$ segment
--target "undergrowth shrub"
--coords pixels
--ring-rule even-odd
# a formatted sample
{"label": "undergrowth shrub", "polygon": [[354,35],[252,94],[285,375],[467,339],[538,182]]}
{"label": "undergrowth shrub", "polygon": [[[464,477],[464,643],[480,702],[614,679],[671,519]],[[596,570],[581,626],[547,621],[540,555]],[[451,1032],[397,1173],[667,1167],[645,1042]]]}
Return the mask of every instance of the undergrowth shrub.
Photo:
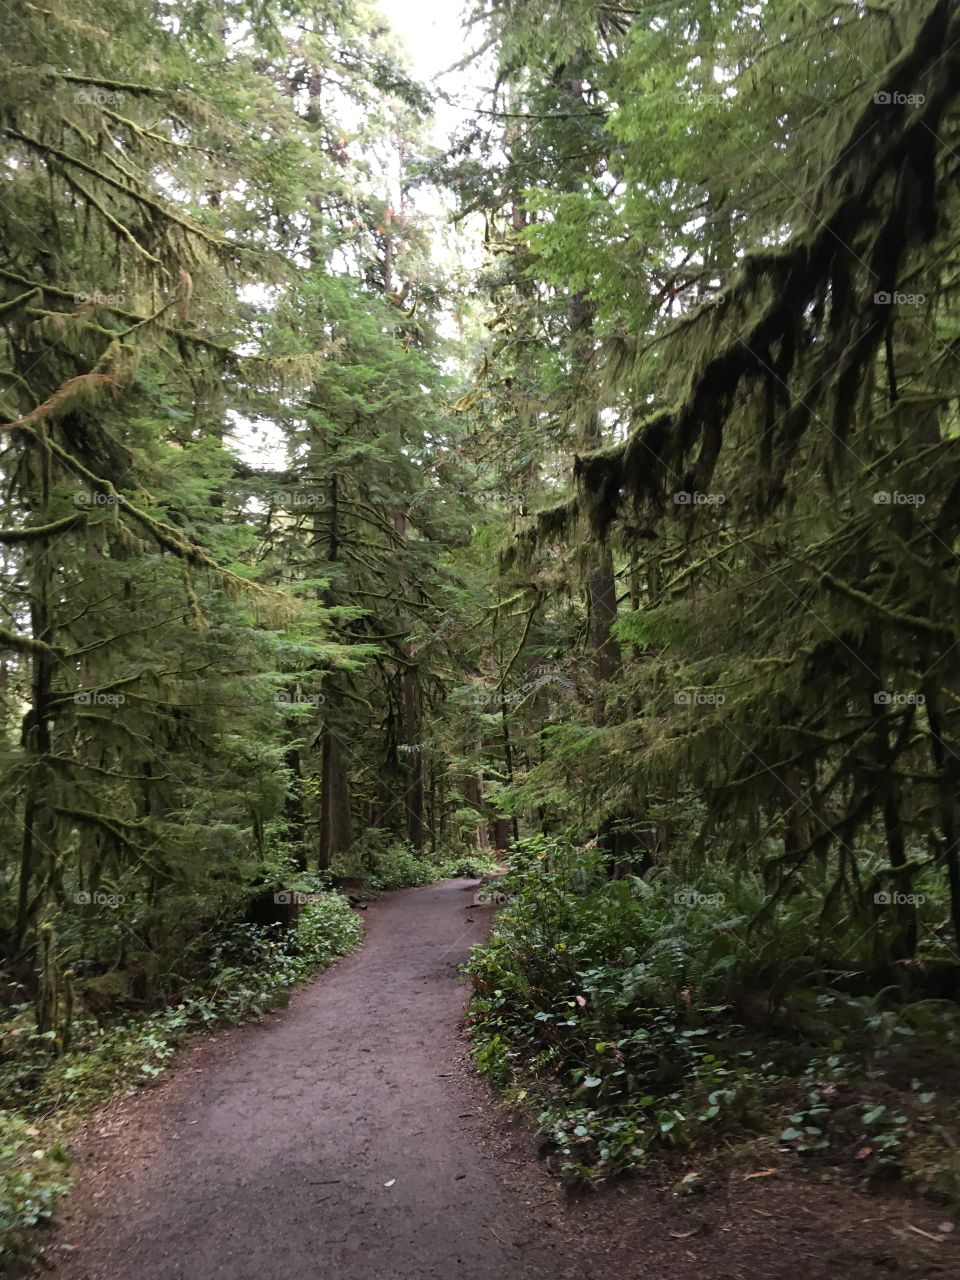
{"label": "undergrowth shrub", "polygon": [[446,878],[473,878],[494,872],[497,868],[495,857],[460,847],[440,848],[434,853],[417,853],[409,842],[398,842],[393,834],[385,830],[369,829],[351,851],[338,857],[331,869],[336,876],[359,881],[368,891],[379,892],[424,885]]}
{"label": "undergrowth shrub", "polygon": [[[876,1015],[855,988],[877,952],[868,913],[824,918],[820,897],[800,891],[776,900],[757,877],[707,865],[693,884],[659,867],[648,875],[611,879],[605,854],[595,848],[577,848],[562,839],[539,837],[521,842],[510,854],[510,873],[497,884],[504,904],[488,941],[475,949],[469,966],[474,988],[470,1014],[477,1067],[524,1099],[540,1103],[540,1125],[561,1153],[563,1171],[591,1179],[642,1165],[653,1151],[711,1144],[720,1132],[748,1134],[764,1125],[794,1084],[817,1093],[820,1076],[804,1077],[804,1070],[821,1046],[841,1047],[846,1036],[877,1077],[866,1046],[877,1043]],[[870,1142],[860,1114],[871,1115],[876,1104],[826,1088],[827,1110],[859,1106],[840,1126],[863,1156],[866,1173],[891,1164],[908,1121],[896,1122],[880,1144]],[[931,1001],[902,1006],[894,1019],[900,1043],[931,1018]],[[806,1152],[816,1149],[817,1132],[784,1137],[785,1145]],[[956,1037],[956,1012],[940,1011],[936,1035]],[[888,1045],[883,1069],[894,1070],[895,1055]]]}
{"label": "undergrowth shrub", "polygon": [[67,1190],[69,1185],[69,1158],[59,1141],[47,1142],[40,1128],[30,1123],[23,1116],[0,1111],[0,1270],[26,1247],[30,1230],[50,1218],[58,1196]]}

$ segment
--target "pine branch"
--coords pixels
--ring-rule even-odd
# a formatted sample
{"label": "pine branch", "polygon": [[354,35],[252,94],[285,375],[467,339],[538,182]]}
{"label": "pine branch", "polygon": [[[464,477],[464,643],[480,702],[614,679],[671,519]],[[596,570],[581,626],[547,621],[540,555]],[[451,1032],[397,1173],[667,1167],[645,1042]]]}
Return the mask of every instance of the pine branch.
{"label": "pine branch", "polygon": [[0,645],[28,655],[35,656],[41,655],[58,659],[62,658],[64,650],[51,646],[40,640],[13,632],[4,627],[0,627]]}
{"label": "pine branch", "polygon": [[84,511],[44,525],[27,526],[17,529],[0,529],[0,543],[21,543],[53,536],[61,533],[65,533],[84,524],[87,519],[87,515]]}

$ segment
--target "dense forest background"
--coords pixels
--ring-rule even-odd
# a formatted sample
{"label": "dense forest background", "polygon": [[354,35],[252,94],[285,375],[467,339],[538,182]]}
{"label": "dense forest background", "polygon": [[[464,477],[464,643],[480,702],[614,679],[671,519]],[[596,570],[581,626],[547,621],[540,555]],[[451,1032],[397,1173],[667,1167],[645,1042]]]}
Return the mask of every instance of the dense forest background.
{"label": "dense forest background", "polygon": [[[952,1046],[960,967],[960,643],[956,235],[960,18],[956,3],[696,0],[645,4],[487,0],[470,15],[476,61],[488,83],[445,149],[430,136],[431,91],[414,81],[387,25],[360,0],[171,0],[0,6],[0,36],[10,59],[0,92],[0,434],[4,513],[0,530],[0,1015],[21,1039],[0,1064],[11,1106],[75,1091],[63,1064],[121,1018],[222,1016],[204,1003],[216,974],[266,966],[262,927],[293,894],[309,894],[310,940],[286,941],[277,986],[356,940],[356,920],[335,894],[490,869],[490,854],[513,848],[500,925],[475,967],[479,1061],[498,1079],[563,1079],[575,1101],[542,1114],[573,1172],[638,1164],[652,1144],[689,1138],[691,1088],[705,1128],[724,1112],[744,1124],[764,1073],[752,1035],[782,1025],[793,1077],[822,1049],[820,1075],[850,1076],[837,1027]],[[873,1173],[896,1165],[913,1113],[893,1098],[861,1105],[849,1138]],[[799,1149],[823,1146],[822,1091],[783,1132]],[[916,1057],[883,1086],[928,1098]],[[738,1047],[696,1051],[700,1034]]]}

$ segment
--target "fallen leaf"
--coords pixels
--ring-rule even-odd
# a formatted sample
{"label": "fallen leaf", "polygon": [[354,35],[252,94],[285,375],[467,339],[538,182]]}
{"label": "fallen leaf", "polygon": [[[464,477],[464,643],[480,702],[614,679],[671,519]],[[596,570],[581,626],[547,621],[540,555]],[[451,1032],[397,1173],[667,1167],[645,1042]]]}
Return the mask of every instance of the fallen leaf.
{"label": "fallen leaf", "polygon": [[587,1002],[584,996],[578,994],[575,998],[577,1004],[581,1007],[585,1007]]}
{"label": "fallen leaf", "polygon": [[771,1168],[750,1173],[744,1176],[744,1181],[759,1178],[764,1178],[778,1175],[779,1170]]}
{"label": "fallen leaf", "polygon": [[391,1187],[395,1184],[396,1180],[395,1178],[386,1182],[384,1185],[387,1188]]}

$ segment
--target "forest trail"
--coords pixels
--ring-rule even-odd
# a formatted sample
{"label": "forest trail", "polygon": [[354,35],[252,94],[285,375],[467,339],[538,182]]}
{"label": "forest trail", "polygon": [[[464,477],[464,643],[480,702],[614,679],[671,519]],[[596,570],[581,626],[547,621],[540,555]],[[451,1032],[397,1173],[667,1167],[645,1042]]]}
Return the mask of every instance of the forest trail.
{"label": "forest trail", "polygon": [[723,1196],[677,1201],[641,1184],[618,1185],[603,1195],[573,1201],[533,1156],[525,1127],[506,1118],[466,1062],[460,1029],[466,990],[458,968],[487,928],[489,908],[470,908],[472,884],[451,881],[387,895],[367,911],[367,937],[362,947],[294,996],[289,1007],[259,1024],[228,1030],[183,1053],[159,1086],[115,1101],[93,1118],[75,1145],[77,1186],[63,1207],[47,1260],[57,1280],[373,1280],[388,1276],[403,1280],[708,1280],[874,1276],[895,1268],[899,1275],[946,1275],[951,1267],[939,1249],[929,1270],[921,1239],[904,1237],[908,1219],[932,1232],[935,1220],[919,1206],[897,1211],[840,1187],[809,1187],[788,1174],[773,1181],[747,1181],[741,1169]]}
{"label": "forest trail", "polygon": [[457,969],[484,930],[488,909],[466,909],[473,900],[461,880],[387,895],[366,912],[367,937],[362,947],[294,997],[289,1010],[197,1046],[160,1087],[123,1102],[95,1125],[103,1131],[82,1155],[79,1186],[66,1205],[65,1243],[75,1246],[56,1270],[64,1280],[205,1280],[216,1275],[238,1280],[426,1278],[553,1277],[565,1275],[562,1263],[539,1235],[536,1214],[506,1182],[497,1156],[478,1145],[478,1108],[492,1105],[466,1077],[460,1025],[465,991]]}

